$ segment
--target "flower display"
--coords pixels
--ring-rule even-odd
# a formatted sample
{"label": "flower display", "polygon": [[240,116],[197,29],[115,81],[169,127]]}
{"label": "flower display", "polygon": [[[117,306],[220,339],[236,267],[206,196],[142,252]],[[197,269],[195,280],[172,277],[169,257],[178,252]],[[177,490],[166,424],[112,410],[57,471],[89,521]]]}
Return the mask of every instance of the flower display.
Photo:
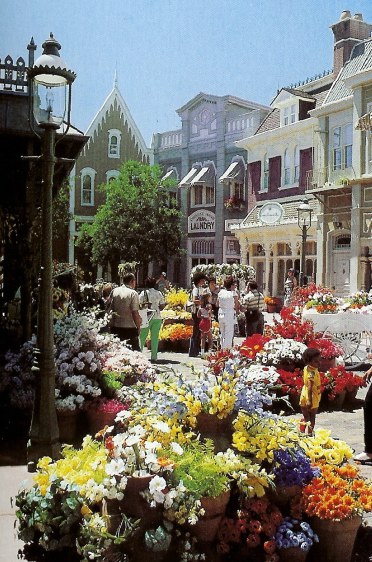
{"label": "flower display", "polygon": [[191,339],[193,327],[191,326],[179,323],[175,323],[177,324],[163,325],[160,331],[159,340],[166,340],[175,341]]}
{"label": "flower display", "polygon": [[283,520],[277,529],[275,535],[275,540],[276,546],[279,550],[290,548],[299,548],[305,552],[309,551],[314,542],[319,542],[319,538],[313,531],[309,523],[287,516]]}
{"label": "flower display", "polygon": [[361,478],[357,467],[347,464],[340,466],[332,466],[328,465],[321,465],[321,475],[313,479],[303,490],[303,507],[306,514],[310,516],[317,516],[322,519],[329,519],[334,521],[347,519],[355,515],[360,515],[365,511],[372,511],[372,499],[371,488],[365,480]]}
{"label": "flower display", "polygon": [[331,368],[325,373],[324,379],[322,376],[324,387],[328,392],[329,399],[332,400],[338,395],[346,391],[350,391],[365,386],[366,384],[363,378],[356,374],[347,371],[343,365],[339,365]]}
{"label": "flower display", "polygon": [[353,450],[344,442],[331,437],[331,432],[323,428],[317,428],[311,437],[303,437],[300,441],[300,445],[310,459],[312,463],[325,462],[331,465],[340,465],[353,457]]}
{"label": "flower display", "polygon": [[226,199],[225,198],[224,205],[226,209],[231,209],[243,207],[245,205],[245,201],[242,199],[235,197],[237,196],[233,196]]}
{"label": "flower display", "polygon": [[265,296],[264,297],[264,301],[266,305],[271,305],[276,306],[281,304],[281,300],[277,297],[269,296],[271,295],[267,295]]}
{"label": "flower display", "polygon": [[303,343],[307,345],[309,341],[314,340],[314,330],[313,323],[307,320],[303,320],[300,314],[295,312],[293,308],[289,307],[284,307],[280,313],[280,319],[274,318],[273,324],[266,327],[266,335],[272,338],[279,338],[292,339]]}
{"label": "flower display", "polygon": [[310,482],[314,476],[319,476],[319,470],[312,467],[310,459],[301,448],[297,447],[289,449],[277,449],[274,453],[274,460],[272,472],[275,476],[275,484],[278,486],[291,486],[296,485],[301,487]]}
{"label": "flower display", "polygon": [[304,308],[309,309],[315,309],[319,313],[336,313],[339,307],[342,303],[341,299],[335,297],[332,292],[321,292],[317,291],[309,296],[307,301],[304,306]]}
{"label": "flower display", "polygon": [[201,264],[193,267],[191,271],[191,278],[197,273],[203,273],[207,277],[215,277],[218,282],[222,282],[225,277],[231,275],[243,283],[245,283],[249,280],[255,278],[255,271],[253,267],[248,265],[235,263],[231,264],[223,263],[225,264]]}
{"label": "flower display", "polygon": [[292,339],[279,338],[275,339],[272,339],[266,342],[263,347],[263,350],[257,353],[256,360],[265,365],[271,365],[275,366],[282,365],[286,363],[291,364],[291,366],[296,367],[302,366],[302,355],[307,346],[304,344]]}
{"label": "flower display", "polygon": [[309,342],[308,347],[313,348],[319,349],[322,358],[328,359],[333,358],[339,357],[344,355],[344,351],[342,347],[333,342],[331,337],[320,337],[322,338],[317,338]]}
{"label": "flower display", "polygon": [[94,411],[105,413],[116,414],[124,410],[128,409],[129,405],[122,402],[116,399],[112,399],[103,397],[104,398],[99,398],[95,400],[90,401],[87,405],[87,409]]}
{"label": "flower display", "polygon": [[182,288],[178,289],[173,287],[171,289],[165,292],[165,297],[166,305],[165,310],[172,309],[184,309],[189,299],[189,294],[187,290]]}
{"label": "flower display", "polygon": [[270,341],[270,337],[265,336],[258,334],[254,334],[243,341],[239,349],[239,354],[249,359],[254,360],[259,352],[263,350],[264,344]]}
{"label": "flower display", "polygon": [[296,369],[292,372],[285,371],[284,369],[277,369],[279,376],[277,383],[280,385],[280,389],[283,395],[295,396],[299,396],[301,392],[303,385],[303,373],[301,369]]}
{"label": "flower display", "polygon": [[191,313],[183,309],[178,308],[178,309],[169,308],[165,308],[160,312],[162,320],[173,320],[177,319],[184,320],[190,320],[192,317]]}
{"label": "flower display", "polygon": [[362,309],[363,307],[367,307],[372,305],[372,295],[365,291],[357,291],[344,299],[344,304],[343,309]]}

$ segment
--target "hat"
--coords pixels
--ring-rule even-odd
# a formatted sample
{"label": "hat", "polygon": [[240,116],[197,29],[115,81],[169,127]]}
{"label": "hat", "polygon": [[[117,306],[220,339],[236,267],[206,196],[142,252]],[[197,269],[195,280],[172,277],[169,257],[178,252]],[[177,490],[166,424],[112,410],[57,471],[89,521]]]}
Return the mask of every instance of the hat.
{"label": "hat", "polygon": [[164,278],[165,276],[166,278],[167,274],[166,272],[162,272],[161,274]]}

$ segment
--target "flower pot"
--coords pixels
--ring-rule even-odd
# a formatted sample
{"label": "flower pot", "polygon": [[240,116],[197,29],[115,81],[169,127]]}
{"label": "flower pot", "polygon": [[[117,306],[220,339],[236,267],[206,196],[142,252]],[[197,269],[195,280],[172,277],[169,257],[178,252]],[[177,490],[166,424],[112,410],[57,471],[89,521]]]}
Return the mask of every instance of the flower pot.
{"label": "flower pot", "polygon": [[67,443],[72,444],[76,438],[77,432],[78,411],[65,411],[57,412],[57,416],[59,429],[59,438],[62,443]]}
{"label": "flower pot", "polygon": [[359,388],[357,386],[350,390],[348,390],[346,391],[345,402],[346,404],[351,405],[355,402]]}
{"label": "flower pot", "polygon": [[307,558],[308,552],[298,547],[289,547],[291,548],[281,549],[279,551],[280,561],[283,562],[305,562]]}
{"label": "flower pot", "polygon": [[281,508],[288,505],[292,498],[300,494],[302,489],[300,485],[293,485],[291,486],[278,486],[274,489],[270,489],[267,494],[272,503],[276,505]]}
{"label": "flower pot", "polygon": [[273,304],[267,304],[267,312],[270,313],[276,313],[277,311],[277,305]]}
{"label": "flower pot", "polygon": [[233,423],[234,416],[230,414],[225,418],[219,419],[216,414],[211,414],[203,412],[198,414],[197,419],[196,429],[200,434],[203,439],[213,439],[215,446],[215,452],[221,452],[226,451],[231,445],[233,430],[232,421]]}
{"label": "flower pot", "polygon": [[230,498],[230,491],[226,491],[216,497],[205,497],[201,498],[201,504],[205,511],[205,514],[199,518],[195,525],[188,525],[189,530],[199,541],[206,542],[211,542],[215,540],[222,517],[224,516],[227,505]]}
{"label": "flower pot", "polygon": [[342,408],[344,404],[346,396],[346,391],[344,391],[336,395],[335,398],[333,400],[329,400],[329,404],[330,408],[334,410],[338,410]]}
{"label": "flower pot", "polygon": [[101,430],[106,426],[110,426],[113,425],[115,418],[117,414],[113,412],[101,412],[93,409],[89,409],[86,413],[88,424],[89,432],[93,437]]}
{"label": "flower pot", "polygon": [[139,494],[147,489],[152,478],[153,480],[153,475],[146,475],[148,476],[136,477],[132,476],[128,478],[124,494],[124,498],[122,502],[122,510],[129,516],[137,519],[141,519],[141,528],[148,528],[159,525],[162,520],[162,506],[150,507],[149,503]]}
{"label": "flower pot", "polygon": [[319,537],[319,543],[314,546],[314,554],[319,553],[319,557],[313,558],[325,562],[334,562],[339,561],[346,562],[350,562],[357,533],[362,521],[361,516],[354,516],[354,517],[340,521],[324,520],[314,516],[311,521],[311,526],[313,530]]}

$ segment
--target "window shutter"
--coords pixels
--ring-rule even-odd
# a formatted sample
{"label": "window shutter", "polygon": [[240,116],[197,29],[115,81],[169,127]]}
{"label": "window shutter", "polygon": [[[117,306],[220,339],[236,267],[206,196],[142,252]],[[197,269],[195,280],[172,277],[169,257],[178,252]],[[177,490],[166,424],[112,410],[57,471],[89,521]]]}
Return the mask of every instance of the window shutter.
{"label": "window shutter", "polygon": [[281,184],[281,156],[277,156],[269,159],[269,191],[277,190]]}
{"label": "window shutter", "polygon": [[312,170],[312,148],[307,148],[309,149],[300,150],[300,172],[299,187],[304,190],[306,189],[306,173]]}
{"label": "window shutter", "polygon": [[261,161],[257,161],[248,164],[248,189],[249,193],[255,192],[259,192],[261,188]]}

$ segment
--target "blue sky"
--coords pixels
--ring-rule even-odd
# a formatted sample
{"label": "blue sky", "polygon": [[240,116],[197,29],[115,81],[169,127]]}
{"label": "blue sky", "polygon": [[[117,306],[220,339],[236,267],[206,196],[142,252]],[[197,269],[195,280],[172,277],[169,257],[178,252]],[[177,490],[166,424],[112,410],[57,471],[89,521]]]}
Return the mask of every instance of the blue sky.
{"label": "blue sky", "polygon": [[372,0],[99,0],[2,0],[0,14],[0,58],[22,56],[27,60],[27,45],[32,35],[38,47],[36,57],[42,52],[41,45],[52,31],[62,46],[61,55],[78,76],[73,87],[73,124],[85,131],[113,87],[114,73],[117,68],[119,88],[148,146],[153,133],[179,128],[180,122],[176,110],[201,91],[218,95],[230,94],[264,104],[270,103],[278,89],[332,68],[333,36],[329,26],[339,20],[342,10],[347,9],[353,14],[361,11],[365,21],[372,22]]}

